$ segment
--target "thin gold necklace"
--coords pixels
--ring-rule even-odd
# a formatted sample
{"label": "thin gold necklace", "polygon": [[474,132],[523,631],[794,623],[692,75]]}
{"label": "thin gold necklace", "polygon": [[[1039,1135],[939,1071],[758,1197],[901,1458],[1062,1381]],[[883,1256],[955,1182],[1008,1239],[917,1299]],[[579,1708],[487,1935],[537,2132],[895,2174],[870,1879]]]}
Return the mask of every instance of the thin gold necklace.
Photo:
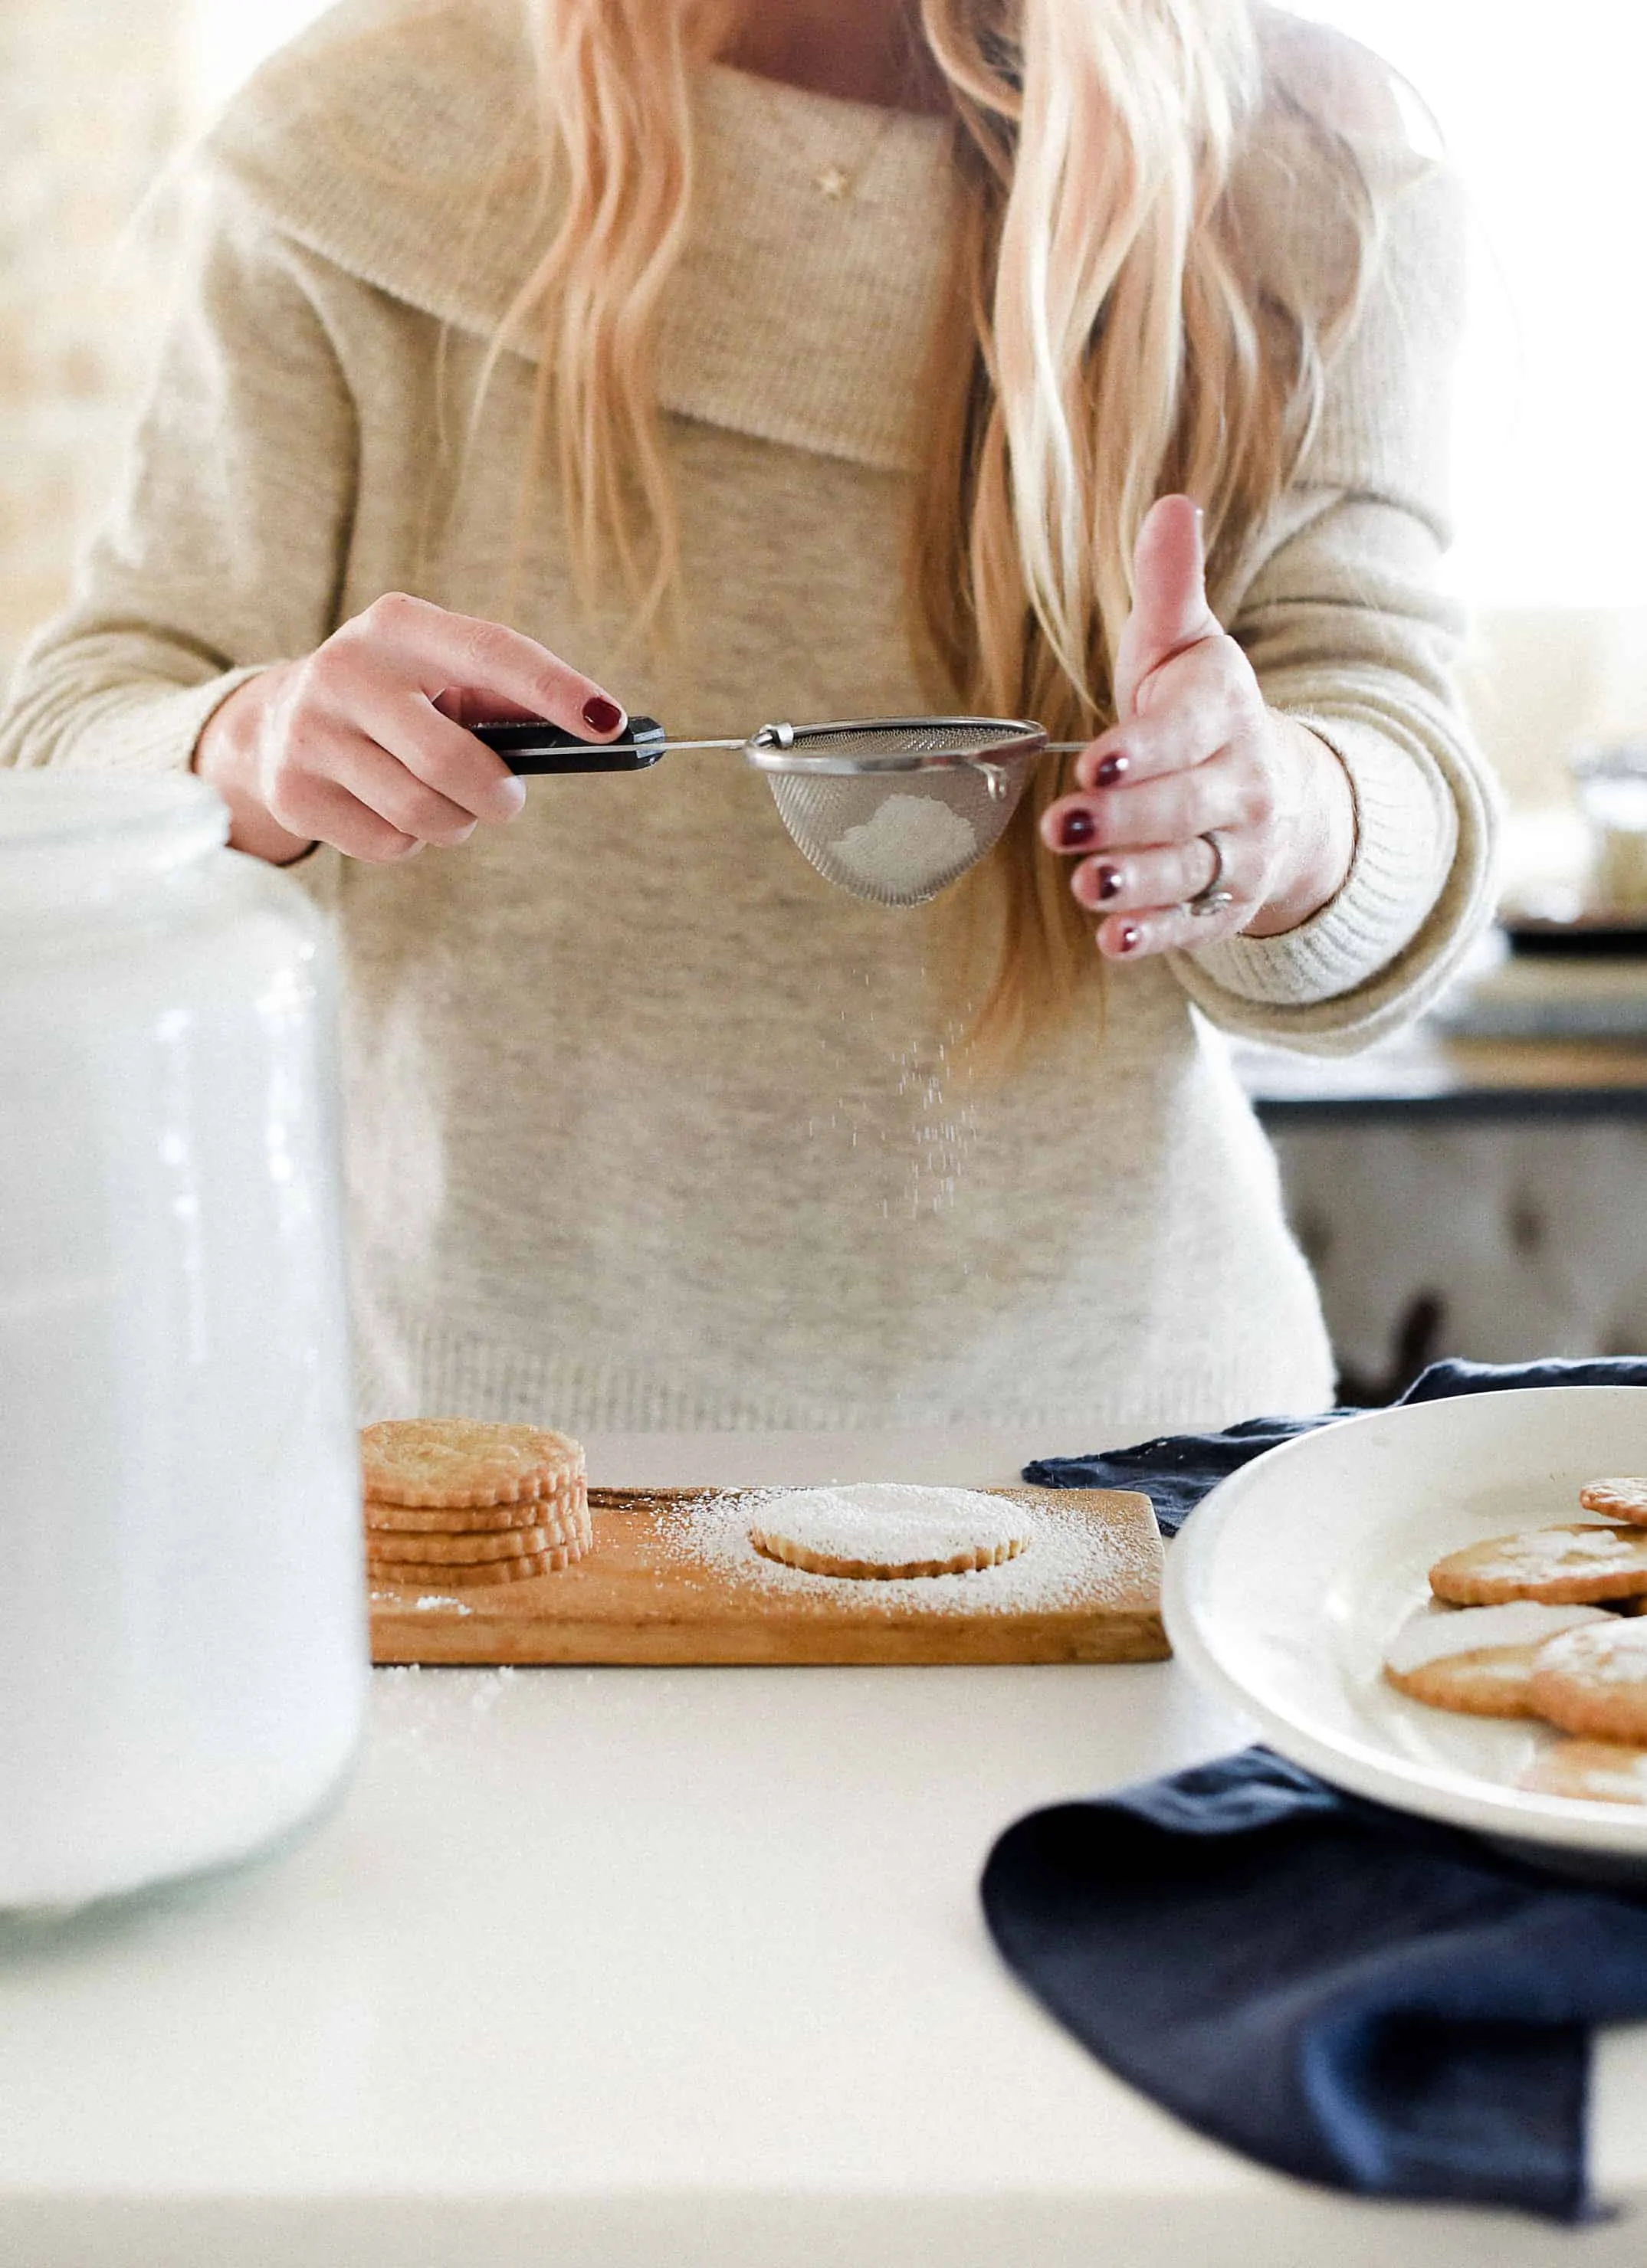
{"label": "thin gold necklace", "polygon": [[813,186],[831,202],[845,202],[853,198],[874,165],[899,112],[894,107],[888,107],[880,118],[868,144],[855,165],[849,169],[832,159],[812,174]]}
{"label": "thin gold necklace", "polygon": [[[810,183],[819,195],[832,203],[846,202],[854,198],[872,168],[897,120],[904,114],[897,106],[875,106],[881,113],[856,160],[848,166],[834,156],[816,166],[803,157],[801,163],[809,166]],[[764,99],[776,116],[778,86],[795,93],[810,92],[788,82],[771,80],[763,74],[749,73],[766,92]]]}

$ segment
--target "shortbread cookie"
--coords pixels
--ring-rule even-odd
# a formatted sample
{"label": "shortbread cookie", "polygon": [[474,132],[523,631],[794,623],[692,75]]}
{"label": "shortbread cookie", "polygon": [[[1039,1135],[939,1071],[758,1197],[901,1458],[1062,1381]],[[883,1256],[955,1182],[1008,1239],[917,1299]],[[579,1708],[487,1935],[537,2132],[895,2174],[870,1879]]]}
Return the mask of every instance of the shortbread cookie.
{"label": "shortbread cookie", "polygon": [[1533,1711],[1562,1731],[1586,1738],[1628,1742],[1647,1742],[1647,1620],[1621,1620],[1609,1616],[1605,1625],[1573,1631],[1554,1638],[1541,1649],[1533,1668],[1531,1691]]}
{"label": "shortbread cookie", "polygon": [[368,1542],[369,1557],[377,1564],[447,1565],[478,1565],[533,1556],[557,1548],[588,1549],[585,1536],[576,1532],[538,1528],[478,1535],[373,1535]]}
{"label": "shortbread cookie", "polygon": [[1523,1600],[1500,1605],[1423,1615],[1401,1630],[1385,1653],[1385,1676],[1399,1690],[1429,1705],[1472,1715],[1509,1718],[1533,1714],[1530,1694],[1533,1661],[1542,1645],[1568,1629],[1613,1619],[1600,1609],[1586,1606],[1556,1606]]}
{"label": "shortbread cookie", "polygon": [[891,1580],[978,1572],[1016,1557],[1030,1542],[1028,1528],[1009,1502],[976,1491],[884,1484],[864,1484],[794,1491],[762,1502],[750,1522],[750,1540],[764,1556],[815,1574],[853,1580]]}
{"label": "shortbread cookie", "polygon": [[1435,1595],[1451,1603],[1476,1607],[1525,1598],[1551,1603],[1592,1602],[1647,1594],[1647,1530],[1628,1527],[1577,1524],[1525,1531],[1488,1540],[1445,1557],[1430,1569],[1429,1580]]}
{"label": "shortbread cookie", "polygon": [[530,1528],[558,1527],[572,1532],[588,1521],[587,1491],[581,1477],[559,1486],[552,1494],[507,1506],[415,1509],[366,1499],[364,1509],[366,1526],[372,1532],[410,1536],[494,1534]]}
{"label": "shortbread cookie", "polygon": [[412,1507],[464,1508],[521,1503],[551,1496],[558,1486],[585,1471],[581,1446],[559,1432],[528,1425],[490,1424],[458,1418],[384,1421],[364,1428],[362,1439],[365,1494],[370,1500]]}
{"label": "shortbread cookie", "polygon": [[368,1558],[368,1571],[375,1583],[438,1589],[519,1582],[564,1570],[575,1564],[585,1555],[580,1546],[558,1546],[523,1557],[477,1564],[446,1563],[406,1563]]}
{"label": "shortbread cookie", "polygon": [[1554,1743],[1535,1760],[1518,1783],[1523,1790],[1583,1800],[1647,1804],[1647,1749],[1605,1741],[1570,1739]]}
{"label": "shortbread cookie", "polygon": [[1647,1478],[1633,1477],[1601,1478],[1588,1484],[1579,1491],[1579,1502],[1582,1507],[1607,1520],[1647,1526]]}

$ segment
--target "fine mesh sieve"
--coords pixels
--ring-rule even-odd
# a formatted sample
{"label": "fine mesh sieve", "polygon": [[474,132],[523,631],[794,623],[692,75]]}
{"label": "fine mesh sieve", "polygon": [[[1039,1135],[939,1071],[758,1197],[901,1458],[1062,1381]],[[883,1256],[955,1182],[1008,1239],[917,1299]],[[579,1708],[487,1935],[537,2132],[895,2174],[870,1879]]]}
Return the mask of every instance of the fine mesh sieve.
{"label": "fine mesh sieve", "polygon": [[987,718],[896,719],[795,728],[787,746],[758,733],[746,746],[747,761],[766,774],[779,816],[797,847],[824,879],[870,902],[899,909],[923,902],[956,880],[995,845],[1012,816],[1045,740],[1039,728]]}
{"label": "fine mesh sieve", "polygon": [[[545,724],[498,724],[474,728],[518,772],[644,770],[669,751],[735,750],[767,777],[779,815],[793,841],[821,876],[860,898],[889,908],[913,907],[949,886],[996,845],[1021,798],[1036,760],[1050,747],[1041,726],[1020,720],[946,717],[871,719],[808,725],[770,725],[745,739],[670,740],[654,719],[635,718],[619,741],[588,744]],[[1085,744],[1052,744],[1051,753],[1065,753]]]}

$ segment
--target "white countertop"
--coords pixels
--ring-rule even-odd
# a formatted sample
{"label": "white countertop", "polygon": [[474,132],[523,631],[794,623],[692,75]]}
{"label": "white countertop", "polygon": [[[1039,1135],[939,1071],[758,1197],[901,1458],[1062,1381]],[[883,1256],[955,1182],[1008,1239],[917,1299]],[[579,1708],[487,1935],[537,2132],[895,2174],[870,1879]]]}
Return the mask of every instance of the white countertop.
{"label": "white countertop", "polygon": [[[331,1815],[286,1855],[134,1911],[4,1938],[0,1967],[0,2261],[14,2268],[1509,2268],[1573,2258],[1587,2268],[1640,2268],[1647,2222],[1633,2215],[1575,2236],[1505,2216],[1364,2205],[1301,2188],[1201,2140],[1112,2078],[1022,1993],[986,1939],[975,1884],[993,1835],[1032,1805],[1140,1777],[1240,1744],[1244,1728],[1201,1703],[1175,1666],[1009,1669],[381,1671],[359,1771]],[[1592,2157],[1603,2194],[1647,2208],[1647,2030],[1603,2042]]]}

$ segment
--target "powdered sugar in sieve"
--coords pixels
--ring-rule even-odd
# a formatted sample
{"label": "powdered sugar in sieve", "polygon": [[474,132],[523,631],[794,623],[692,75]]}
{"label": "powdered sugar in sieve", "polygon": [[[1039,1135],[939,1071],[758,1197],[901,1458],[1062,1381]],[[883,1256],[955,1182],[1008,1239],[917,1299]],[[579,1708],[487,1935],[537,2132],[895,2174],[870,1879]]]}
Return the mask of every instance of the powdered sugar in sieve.
{"label": "powdered sugar in sieve", "polygon": [[849,828],[829,846],[829,855],[845,876],[880,895],[895,895],[908,889],[912,874],[917,879],[971,863],[977,856],[977,833],[969,821],[940,801],[905,794],[891,794],[883,800],[869,821]]}

